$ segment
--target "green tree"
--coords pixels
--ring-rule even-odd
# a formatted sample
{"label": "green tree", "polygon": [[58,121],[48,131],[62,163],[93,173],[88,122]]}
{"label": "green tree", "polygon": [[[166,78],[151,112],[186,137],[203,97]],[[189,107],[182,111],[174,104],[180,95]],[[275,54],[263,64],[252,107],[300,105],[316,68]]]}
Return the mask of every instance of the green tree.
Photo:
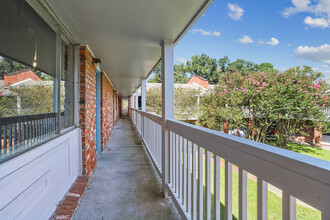
{"label": "green tree", "polygon": [[260,72],[262,71],[273,70],[274,67],[273,66],[271,63],[262,63],[257,66],[257,71],[261,71]]}
{"label": "green tree", "polygon": [[219,72],[225,72],[227,67],[230,62],[229,58],[227,57],[229,56],[225,56],[222,58],[220,58],[218,63],[219,65]]}
{"label": "green tree", "polygon": [[4,57],[0,57],[0,80],[2,80],[4,79],[4,75],[12,73],[19,71],[28,70],[32,70],[41,80],[46,81],[52,81],[53,79],[53,77],[43,72],[28,66],[12,60],[8,58]]}
{"label": "green tree", "polygon": [[231,72],[229,73],[237,72],[241,72],[245,74],[247,73],[256,72],[258,68],[258,65],[253,63],[254,62],[248,61],[243,60],[245,59],[237,59],[236,61],[229,63],[226,69],[226,72]]}
{"label": "green tree", "polygon": [[[11,88],[11,92],[15,94],[20,100],[21,109],[19,112],[20,115],[25,115],[45,113],[53,112],[53,86],[36,85],[34,86],[29,86],[17,87]],[[64,105],[64,90],[61,95],[61,101],[63,107]]]}
{"label": "green tree", "polygon": [[[186,67],[182,62],[181,64],[175,65],[174,66],[174,83],[186,83],[189,79],[188,75],[186,73]],[[162,81],[162,76],[161,78],[162,70],[162,64],[161,62],[155,67],[154,72],[154,76],[152,79],[148,80],[148,83],[161,83]]]}
{"label": "green tree", "polygon": [[162,74],[162,62],[159,62],[156,66],[153,72],[154,72],[154,77],[152,79],[148,80],[148,83],[161,83],[162,81],[161,72]]}
{"label": "green tree", "polygon": [[162,103],[161,92],[161,88],[157,87],[153,87],[149,89],[147,89],[146,94],[146,108],[147,112],[151,112],[157,114],[157,115],[161,115],[162,113]]}
{"label": "green tree", "polygon": [[27,65],[21,64],[8,58],[4,57],[0,57],[0,80],[2,80],[4,79],[4,75],[15,72],[28,69]]}
{"label": "green tree", "polygon": [[[219,129],[219,125],[224,121],[228,121],[232,127],[244,127],[246,131],[246,137],[253,140],[261,142],[274,141],[281,147],[285,148],[291,135],[301,131],[307,123],[303,121],[308,119],[311,126],[321,126],[327,117],[323,109],[329,105],[329,98],[325,93],[328,89],[328,85],[320,79],[322,74],[313,71],[311,67],[304,66],[290,69],[286,72],[280,73],[276,70],[270,70],[266,72],[227,72],[220,78],[219,83],[214,90],[201,99],[201,108],[202,112],[199,119],[199,124],[208,126],[213,129]],[[275,126],[276,132],[272,135],[270,131]]]}
{"label": "green tree", "polygon": [[[178,120],[187,120],[198,117],[197,115],[199,111],[198,100],[200,94],[200,90],[190,89],[178,87],[174,91],[174,104],[175,118]],[[146,107],[148,112],[152,112],[156,114],[161,115],[162,114],[161,91],[161,87],[153,87],[147,90],[146,99]]]}
{"label": "green tree", "polygon": [[17,102],[16,97],[14,97],[2,96],[1,90],[0,92],[0,117],[7,117],[17,115]]}
{"label": "green tree", "polygon": [[182,83],[184,84],[188,82],[186,81],[188,81],[190,77],[187,75],[186,70],[186,65],[182,63],[175,65],[174,68],[174,83]]}
{"label": "green tree", "polygon": [[212,58],[211,58],[205,54],[200,55],[192,56],[191,61],[187,61],[187,65],[186,70],[191,74],[200,76],[208,80],[210,84],[216,84],[218,81],[220,77],[220,73],[218,70],[218,63],[216,59]]}

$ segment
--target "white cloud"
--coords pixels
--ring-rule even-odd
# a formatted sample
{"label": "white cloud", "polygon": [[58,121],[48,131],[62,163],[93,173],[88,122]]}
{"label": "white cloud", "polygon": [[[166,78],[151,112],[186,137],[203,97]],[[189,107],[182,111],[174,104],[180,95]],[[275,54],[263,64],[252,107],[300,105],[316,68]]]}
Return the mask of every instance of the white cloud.
{"label": "white cloud", "polygon": [[302,12],[307,12],[315,15],[317,17],[313,18],[309,16],[308,16],[304,19],[304,23],[312,27],[317,28],[315,27],[325,28],[330,27],[330,1],[328,0],[313,0],[313,2],[310,0],[292,0],[293,7],[289,7],[284,9],[282,13],[283,17],[289,18],[292,15]]}
{"label": "white cloud", "polygon": [[283,12],[282,13],[283,16],[287,18],[294,14],[301,12],[311,12],[311,8],[310,3],[311,5],[311,0],[292,0],[292,5],[293,3],[294,7],[291,7],[285,8]]}
{"label": "white cloud", "polygon": [[241,20],[244,13],[244,9],[240,7],[236,4],[234,4],[228,3],[228,7],[230,11],[228,12],[228,16],[234,20]]}
{"label": "white cloud", "polygon": [[308,16],[304,19],[304,23],[314,28],[320,27],[321,28],[325,28],[330,27],[330,19],[320,18],[313,18],[309,16]]}
{"label": "white cloud", "polygon": [[242,38],[238,39],[238,42],[244,44],[253,43],[253,39],[247,35],[244,35]]}
{"label": "white cloud", "polygon": [[258,42],[259,45],[263,45],[265,42],[266,41],[260,40]]}
{"label": "white cloud", "polygon": [[273,37],[271,37],[270,41],[266,42],[266,44],[273,46],[275,46],[279,44],[279,40]]}
{"label": "white cloud", "polygon": [[177,63],[186,63],[187,61],[187,59],[182,57],[177,57],[176,60]]}
{"label": "white cloud", "polygon": [[279,44],[279,40],[273,37],[271,37],[270,41],[266,41],[260,40],[258,42],[259,45],[267,44],[273,46],[275,46]]}
{"label": "white cloud", "polygon": [[311,60],[318,62],[325,63],[329,65],[330,65],[330,45],[326,44],[325,44],[318,47],[300,46],[295,50],[295,55],[300,58],[303,58]]}
{"label": "white cloud", "polygon": [[312,4],[312,1],[311,0],[292,0],[292,3],[294,7],[291,7],[285,8],[282,14],[285,17],[289,17],[292,15],[302,12],[309,12],[317,15],[324,14],[330,15],[330,1],[328,0],[314,0],[313,2],[316,2],[316,4]]}
{"label": "white cloud", "polygon": [[287,67],[273,67],[276,69],[280,71],[280,72],[284,72],[290,68]]}
{"label": "white cloud", "polygon": [[221,35],[221,32],[215,31],[206,31],[202,29],[192,29],[192,33],[197,34],[195,33],[199,33],[203,36],[215,36],[217,37]]}

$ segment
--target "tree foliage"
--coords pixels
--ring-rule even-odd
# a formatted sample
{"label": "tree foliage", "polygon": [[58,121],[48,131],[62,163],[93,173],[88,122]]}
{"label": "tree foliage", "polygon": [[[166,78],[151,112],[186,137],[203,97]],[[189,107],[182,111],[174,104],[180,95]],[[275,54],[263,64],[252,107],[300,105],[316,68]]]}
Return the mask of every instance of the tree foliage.
{"label": "tree foliage", "polygon": [[162,74],[162,64],[160,61],[156,66],[153,72],[154,72],[154,77],[147,82],[149,83],[161,83],[162,81],[161,72]]}
{"label": "tree foliage", "polygon": [[[174,83],[186,83],[189,79],[189,77],[186,72],[186,65],[182,63],[180,64],[176,64],[174,67]],[[161,72],[162,74],[162,64],[161,62],[155,67],[154,72],[154,77],[147,82],[149,83],[161,83],[162,81]]]}
{"label": "tree foliage", "polygon": [[14,61],[8,58],[4,57],[0,58],[0,80],[2,80],[4,79],[4,75],[15,72],[28,69],[27,68],[27,66]]}
{"label": "tree foliage", "polygon": [[[36,114],[53,112],[53,86],[35,85],[33,86],[25,86],[13,88],[10,90],[14,93],[20,98],[21,106],[20,115],[25,115]],[[61,98],[63,99],[63,94]]]}
{"label": "tree foliage", "polygon": [[[206,125],[213,129],[219,129],[220,125],[224,121],[229,121],[230,125],[235,128],[244,128],[246,137],[259,142],[277,141],[281,147],[285,147],[290,136],[302,130],[301,120],[308,120],[312,122],[313,126],[322,124],[326,117],[324,113],[324,108],[329,105],[329,100],[325,92],[328,88],[327,84],[319,78],[323,74],[313,71],[311,67],[305,66],[290,69],[283,73],[270,69],[265,72],[242,71],[226,72],[222,75],[216,88],[201,99],[201,108],[202,112],[198,122],[202,125]],[[276,131],[271,135],[272,128]],[[268,139],[271,137],[275,139]]]}
{"label": "tree foliage", "polygon": [[[196,118],[199,110],[198,103],[198,99],[200,94],[200,90],[190,89],[178,87],[174,91],[174,103],[175,119],[180,120],[189,120],[192,118]],[[162,113],[162,109],[161,88],[157,87],[153,87],[149,89],[148,88],[146,98],[146,107],[148,112],[152,112],[156,114],[161,115]]]}
{"label": "tree foliage", "polygon": [[186,68],[187,72],[188,72],[193,75],[197,75],[202,77],[208,80],[210,84],[216,84],[218,81],[220,77],[220,73],[218,70],[218,63],[216,59],[212,58],[211,58],[205,54],[200,55],[192,56],[191,61],[187,61],[187,65]]}
{"label": "tree foliage", "polygon": [[[7,117],[21,115],[30,115],[35,114],[48,113],[53,112],[53,85],[34,85],[32,86],[26,86],[12,87],[9,89],[11,94],[10,96],[4,96],[0,90],[0,117]],[[62,84],[61,91],[61,112],[65,111],[65,93],[64,84]]]}
{"label": "tree foliage", "polygon": [[4,96],[3,97],[1,91],[0,90],[0,117],[7,117],[12,116],[17,114],[17,102],[16,97]]}
{"label": "tree foliage", "polygon": [[[241,72],[244,74],[250,73],[258,71],[262,71],[273,70],[273,65],[269,63],[263,63],[259,65],[252,62],[241,59],[237,59],[236,61],[230,62],[229,57],[225,56],[217,61],[216,59],[208,57],[206,54],[196,55],[191,58],[191,60],[187,61],[186,64],[182,63],[174,65],[174,83],[186,83],[191,75],[196,75],[204,78],[208,80],[210,84],[217,84],[221,76],[226,73]],[[156,67],[154,71],[154,77],[147,82],[151,83],[161,83],[161,76],[162,68],[160,62]]]}
{"label": "tree foliage", "polygon": [[41,80],[45,81],[49,81],[53,80],[53,77],[49,75],[38,70],[28,66],[15,61],[5,57],[0,57],[0,80],[2,80],[4,79],[4,75],[20,71],[27,70],[32,70]]}

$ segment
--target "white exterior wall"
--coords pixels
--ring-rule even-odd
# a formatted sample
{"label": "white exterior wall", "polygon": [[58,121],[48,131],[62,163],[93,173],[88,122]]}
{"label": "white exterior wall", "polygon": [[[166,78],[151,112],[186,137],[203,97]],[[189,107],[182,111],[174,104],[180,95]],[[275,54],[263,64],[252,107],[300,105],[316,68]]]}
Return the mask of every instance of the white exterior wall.
{"label": "white exterior wall", "polygon": [[81,144],[80,129],[77,128],[69,132],[21,155],[0,165],[0,219],[49,219],[55,210],[58,202],[60,201],[69,189],[77,176],[81,174]]}

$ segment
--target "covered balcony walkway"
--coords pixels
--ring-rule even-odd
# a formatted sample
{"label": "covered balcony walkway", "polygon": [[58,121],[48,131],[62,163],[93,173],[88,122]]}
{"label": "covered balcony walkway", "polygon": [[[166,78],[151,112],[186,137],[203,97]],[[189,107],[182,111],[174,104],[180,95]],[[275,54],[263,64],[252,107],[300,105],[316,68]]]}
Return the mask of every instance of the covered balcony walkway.
{"label": "covered balcony walkway", "polygon": [[73,219],[181,219],[175,206],[170,200],[164,199],[161,193],[161,184],[159,176],[153,167],[148,155],[140,141],[130,119],[119,119],[107,144],[104,150],[98,157],[98,164]]}

